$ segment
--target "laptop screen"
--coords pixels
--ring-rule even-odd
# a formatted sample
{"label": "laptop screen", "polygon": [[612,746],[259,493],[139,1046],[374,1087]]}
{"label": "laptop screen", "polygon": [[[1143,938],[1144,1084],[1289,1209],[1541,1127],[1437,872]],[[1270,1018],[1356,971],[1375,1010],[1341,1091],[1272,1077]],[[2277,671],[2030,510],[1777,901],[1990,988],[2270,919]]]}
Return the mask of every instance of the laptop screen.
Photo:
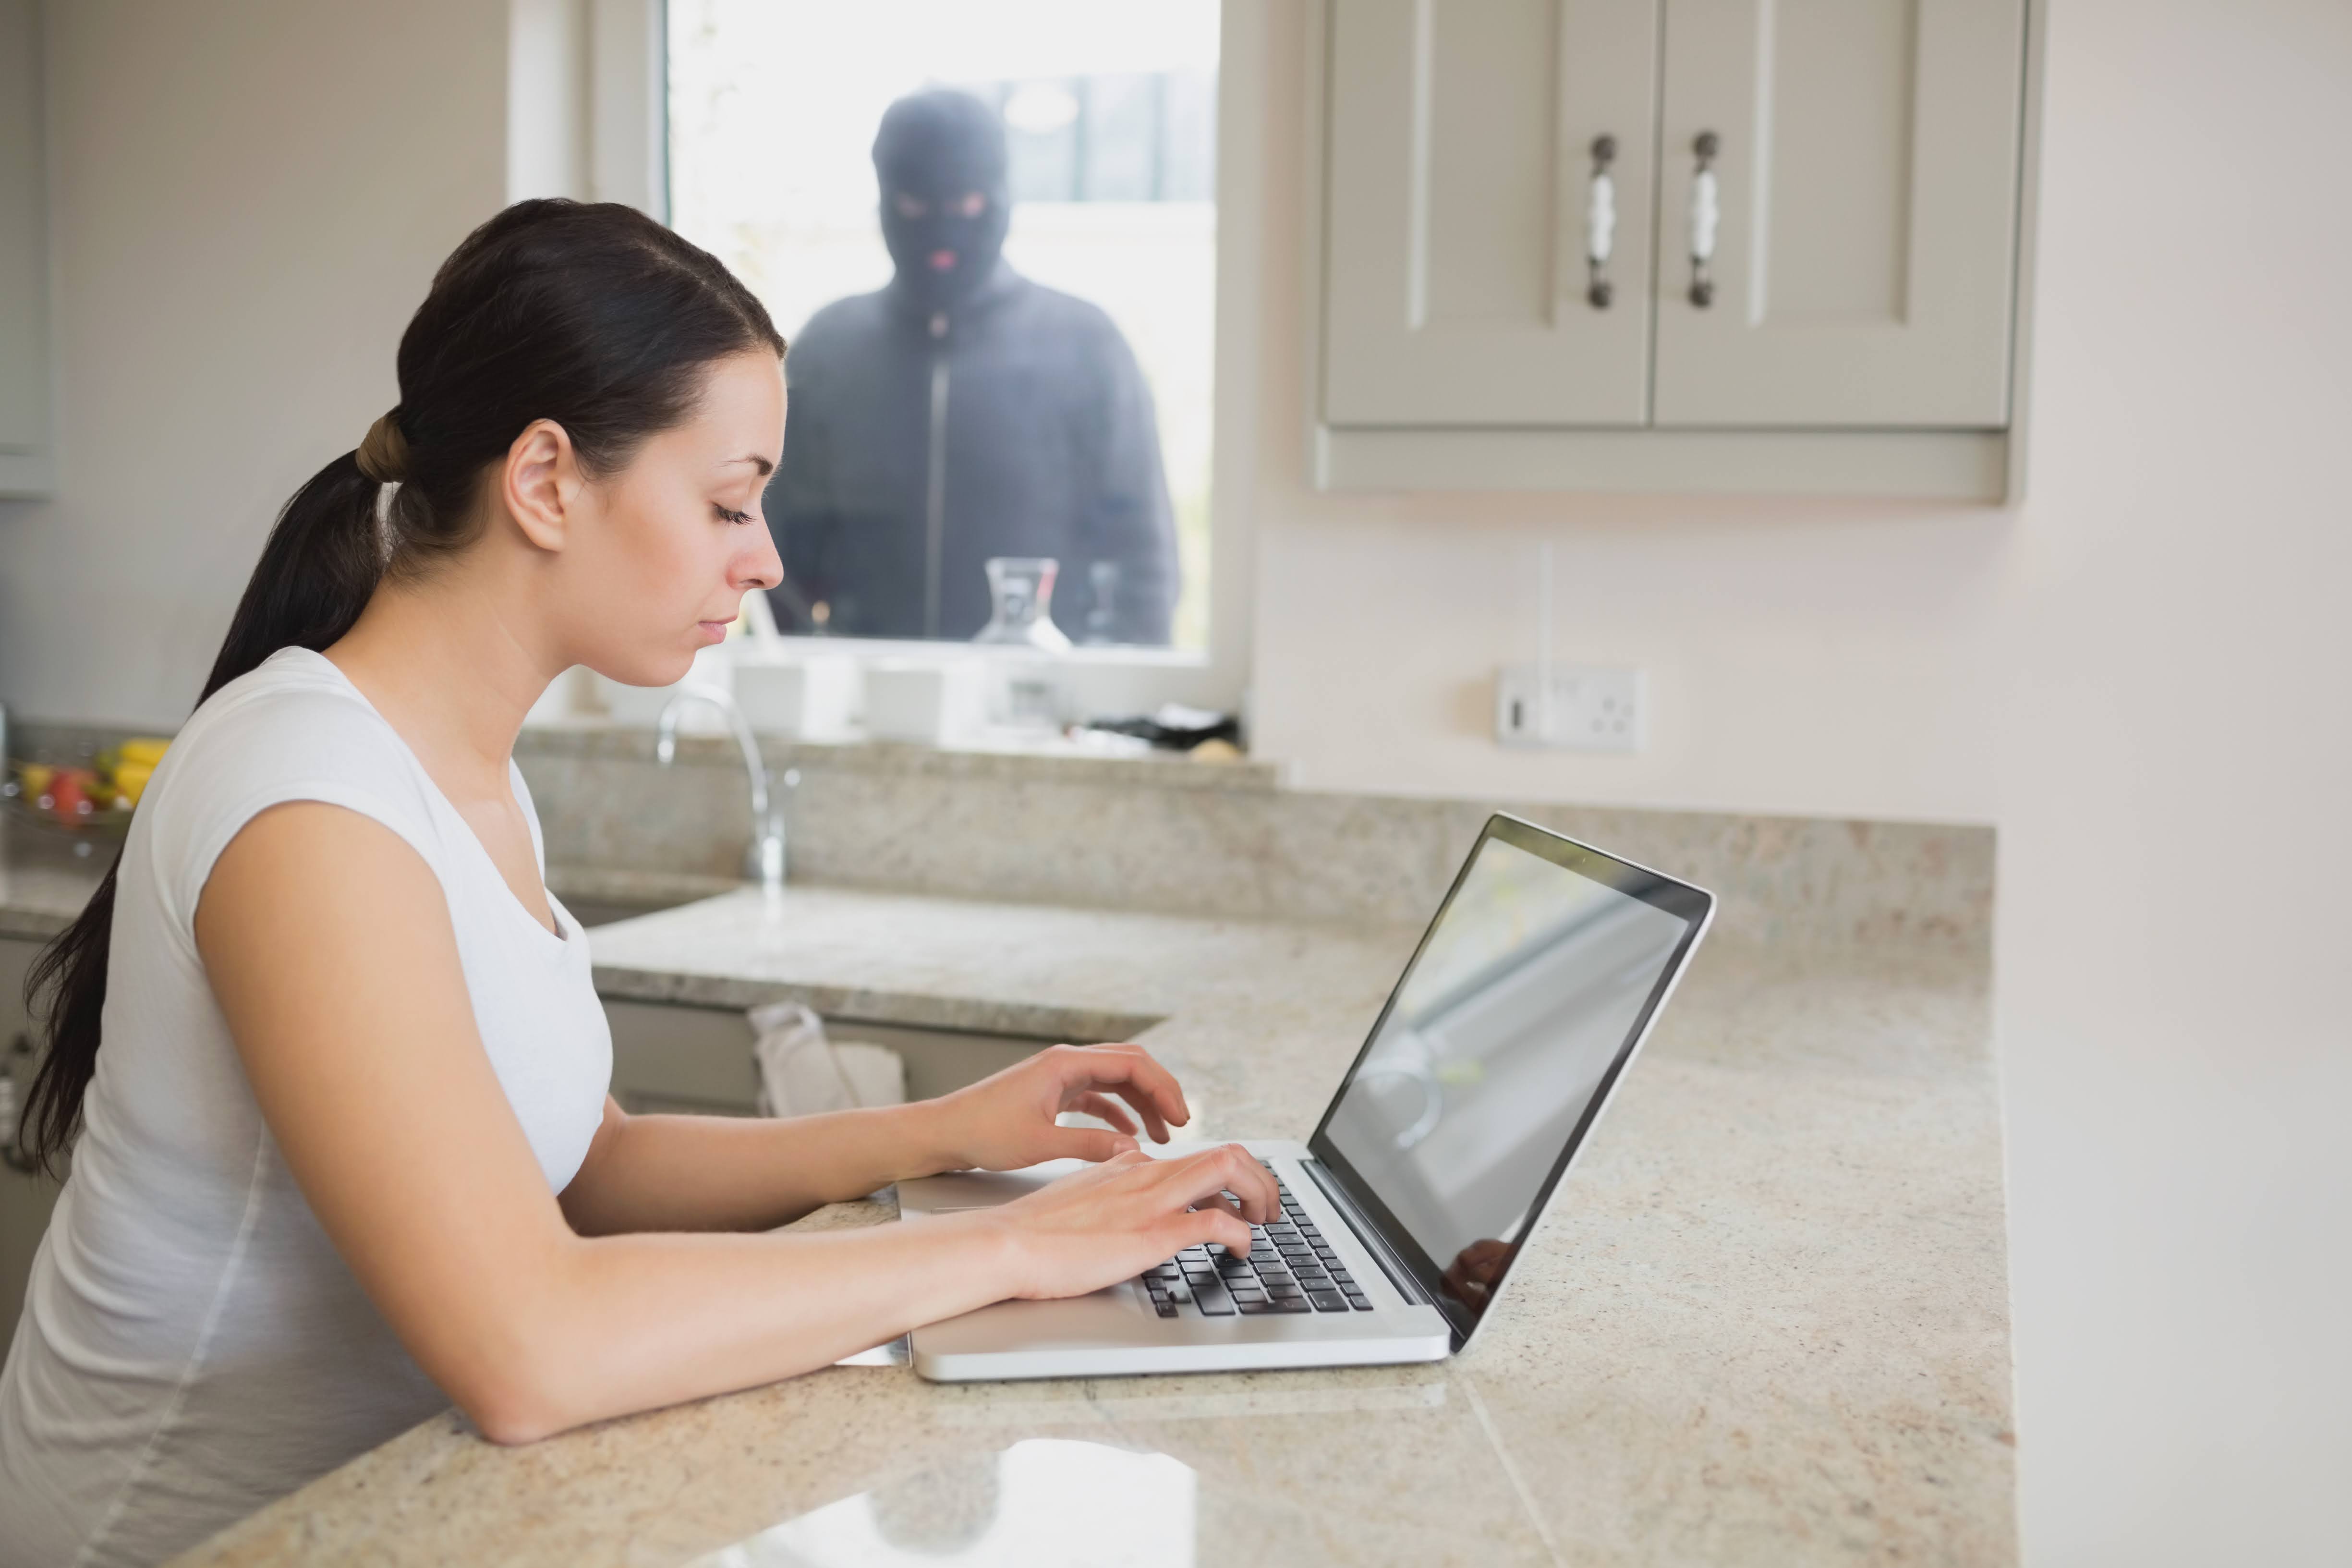
{"label": "laptop screen", "polygon": [[1710,896],[1509,818],[1490,820],[1310,1145],[1380,1227],[1465,1339],[1500,1287],[1513,1258],[1702,927]]}

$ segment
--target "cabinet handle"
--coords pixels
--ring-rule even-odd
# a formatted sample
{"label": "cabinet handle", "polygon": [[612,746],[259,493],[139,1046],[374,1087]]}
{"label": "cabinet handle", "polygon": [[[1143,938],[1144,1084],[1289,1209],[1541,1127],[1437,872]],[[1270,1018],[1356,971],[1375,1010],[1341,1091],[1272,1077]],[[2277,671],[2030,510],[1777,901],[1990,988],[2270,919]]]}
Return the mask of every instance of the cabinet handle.
{"label": "cabinet handle", "polygon": [[1614,291],[1605,271],[1612,252],[1617,214],[1613,177],[1609,172],[1618,150],[1613,136],[1605,133],[1595,138],[1590,148],[1592,163],[1585,216],[1589,278],[1586,298],[1594,310],[1609,309]]}
{"label": "cabinet handle", "polygon": [[1693,274],[1687,295],[1694,308],[1710,308],[1715,295],[1710,266],[1716,248],[1720,215],[1717,182],[1713,164],[1720,148],[1720,140],[1713,131],[1701,132],[1692,144],[1696,162],[1691,190],[1688,215]]}

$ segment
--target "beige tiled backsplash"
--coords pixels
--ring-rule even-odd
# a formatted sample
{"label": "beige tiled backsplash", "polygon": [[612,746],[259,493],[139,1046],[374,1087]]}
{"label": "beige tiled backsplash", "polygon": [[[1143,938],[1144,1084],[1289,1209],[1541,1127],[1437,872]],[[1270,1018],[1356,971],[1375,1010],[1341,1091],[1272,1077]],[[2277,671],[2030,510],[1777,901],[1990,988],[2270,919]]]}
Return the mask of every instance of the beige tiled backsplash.
{"label": "beige tiled backsplash", "polygon": [[[793,879],[837,886],[1202,915],[1386,924],[1426,920],[1489,811],[1505,810],[1707,887],[1719,895],[1718,931],[1726,936],[1836,947],[1890,944],[1979,958],[1989,953],[1995,839],[1991,827],[1329,794],[1284,788],[1272,763],[1195,763],[1178,758],[1084,758],[866,744],[798,743],[769,736],[761,742],[772,773],[800,770],[788,806]],[[648,729],[606,724],[524,731],[516,752],[541,817],[556,880],[583,889],[601,872],[616,898],[631,886],[677,890],[739,875],[750,834],[744,772],[732,740],[682,736],[675,767],[657,765]],[[20,724],[21,752],[69,762],[121,737],[115,726]]]}
{"label": "beige tiled backsplash", "polygon": [[[793,879],[838,886],[1180,913],[1366,923],[1419,922],[1431,914],[1488,812],[1502,809],[1705,885],[1718,894],[1723,935],[1830,946],[1891,943],[1979,957],[1988,950],[1995,837],[1989,827],[1339,795],[1282,789],[1271,766],[933,752],[886,746],[798,744],[766,741],[771,768],[802,774],[788,805]],[[683,742],[676,767],[659,768],[646,731],[608,728],[526,731],[516,752],[543,822],[551,864],[720,876],[736,872],[750,835],[743,770],[732,741],[706,738]]]}

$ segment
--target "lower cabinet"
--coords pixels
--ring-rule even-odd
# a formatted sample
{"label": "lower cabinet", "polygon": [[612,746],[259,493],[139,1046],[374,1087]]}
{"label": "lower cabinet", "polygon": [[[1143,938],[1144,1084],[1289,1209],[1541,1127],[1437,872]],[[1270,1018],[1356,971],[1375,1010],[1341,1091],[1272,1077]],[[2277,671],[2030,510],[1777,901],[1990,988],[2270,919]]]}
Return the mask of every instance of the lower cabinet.
{"label": "lower cabinet", "polygon": [[[605,1004],[614,1047],[613,1094],[625,1110],[637,1113],[669,1111],[753,1115],[759,1089],[751,1027],[740,1010],[610,999]],[[1048,1042],[1020,1037],[828,1018],[827,1037],[837,1042],[868,1043],[889,1047],[905,1060],[909,1099],[933,1098],[982,1079],[1039,1050]]]}
{"label": "lower cabinet", "polygon": [[[59,1188],[57,1181],[16,1169],[15,1109],[10,1110],[7,1122],[0,1130],[0,1348],[12,1339],[21,1311],[24,1286]],[[36,1060],[30,1050],[29,1022],[22,1005],[26,974],[41,944],[28,940],[0,939],[0,1069],[14,1078],[14,1107],[21,1107]]]}
{"label": "lower cabinet", "polygon": [[12,1338],[22,1307],[24,1291],[35,1255],[47,1227],[61,1184],[49,1177],[21,1173],[11,1167],[0,1172],[0,1322],[5,1325],[5,1336],[0,1336],[0,1352]]}

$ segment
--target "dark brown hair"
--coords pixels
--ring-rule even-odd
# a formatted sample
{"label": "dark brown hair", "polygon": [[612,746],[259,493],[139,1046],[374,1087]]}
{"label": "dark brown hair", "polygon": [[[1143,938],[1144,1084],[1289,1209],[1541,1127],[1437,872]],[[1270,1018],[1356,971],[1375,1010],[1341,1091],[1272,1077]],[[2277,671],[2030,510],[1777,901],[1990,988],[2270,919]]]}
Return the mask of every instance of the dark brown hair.
{"label": "dark brown hair", "polygon": [[[562,426],[589,472],[606,475],[625,466],[645,439],[689,417],[710,363],[740,352],[785,348],[762,305],[719,261],[642,214],[621,205],[535,199],[510,206],[471,233],[440,268],[397,351],[399,402],[364,444],[326,464],[280,511],[199,699],[199,703],[286,646],[324,650],[350,629],[385,575],[420,572],[469,544],[479,528],[482,478],[532,421],[546,418]],[[79,917],[37,958],[26,983],[26,1004],[47,1032],[47,1050],[25,1105],[19,1137],[23,1152],[52,1170],[76,1137],[99,1052],[117,874],[111,868]],[[380,480],[398,481],[387,506]]]}

